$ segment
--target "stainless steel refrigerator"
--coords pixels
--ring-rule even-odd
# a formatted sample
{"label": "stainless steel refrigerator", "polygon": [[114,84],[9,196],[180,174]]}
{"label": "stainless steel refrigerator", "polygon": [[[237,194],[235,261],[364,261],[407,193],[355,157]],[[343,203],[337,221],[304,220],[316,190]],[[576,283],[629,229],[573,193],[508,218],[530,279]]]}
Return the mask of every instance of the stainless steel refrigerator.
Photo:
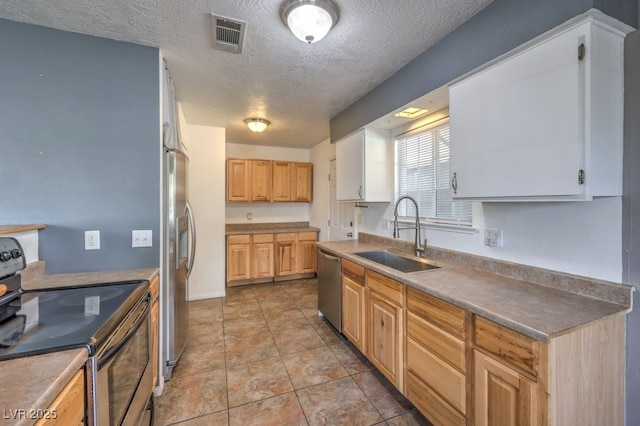
{"label": "stainless steel refrigerator", "polygon": [[[163,215],[164,221],[163,238],[164,244],[162,268],[163,286],[162,298],[163,302],[163,374],[164,380],[169,380],[186,344],[188,333],[188,311],[187,296],[188,278],[193,266],[196,245],[195,224],[192,210],[187,200],[187,175],[189,159],[181,149],[175,117],[173,94],[167,102],[171,112],[165,117],[164,130],[164,162],[163,166],[164,204]],[[167,75],[165,83],[166,90],[172,95],[171,82]]]}

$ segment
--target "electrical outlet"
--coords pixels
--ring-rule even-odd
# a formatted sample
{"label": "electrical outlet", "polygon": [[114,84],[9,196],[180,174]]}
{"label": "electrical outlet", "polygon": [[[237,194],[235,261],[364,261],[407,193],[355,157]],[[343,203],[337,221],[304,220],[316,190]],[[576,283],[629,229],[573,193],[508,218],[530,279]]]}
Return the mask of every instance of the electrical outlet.
{"label": "electrical outlet", "polygon": [[84,231],[85,246],[85,250],[100,250],[100,230],[94,230],[92,231]]}
{"label": "electrical outlet", "polygon": [[246,215],[247,220],[252,220],[253,218],[253,214],[252,212],[248,212]]}
{"label": "electrical outlet", "polygon": [[498,248],[503,246],[503,235],[502,230],[488,229],[484,229],[484,244],[491,247],[498,247]]}
{"label": "electrical outlet", "polygon": [[132,230],[132,247],[152,247],[152,230]]}

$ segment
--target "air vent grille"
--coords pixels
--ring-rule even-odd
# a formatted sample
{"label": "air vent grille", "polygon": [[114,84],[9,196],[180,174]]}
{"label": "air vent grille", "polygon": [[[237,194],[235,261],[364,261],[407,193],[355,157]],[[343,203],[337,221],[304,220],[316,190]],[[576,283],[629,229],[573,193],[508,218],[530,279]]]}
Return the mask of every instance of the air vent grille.
{"label": "air vent grille", "polygon": [[246,23],[219,16],[211,15],[212,25],[212,43],[214,48],[234,53],[241,53],[243,45]]}

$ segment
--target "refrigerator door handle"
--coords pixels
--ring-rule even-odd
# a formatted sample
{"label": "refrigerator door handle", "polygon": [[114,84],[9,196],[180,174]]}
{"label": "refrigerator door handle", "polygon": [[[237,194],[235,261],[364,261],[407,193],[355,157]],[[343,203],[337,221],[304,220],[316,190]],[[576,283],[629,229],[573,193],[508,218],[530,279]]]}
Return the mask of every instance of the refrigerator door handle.
{"label": "refrigerator door handle", "polygon": [[189,254],[189,259],[187,265],[186,276],[188,278],[192,270],[195,258],[196,248],[196,230],[194,217],[192,209],[188,201],[185,208],[189,221],[189,227],[191,234],[191,248]]}

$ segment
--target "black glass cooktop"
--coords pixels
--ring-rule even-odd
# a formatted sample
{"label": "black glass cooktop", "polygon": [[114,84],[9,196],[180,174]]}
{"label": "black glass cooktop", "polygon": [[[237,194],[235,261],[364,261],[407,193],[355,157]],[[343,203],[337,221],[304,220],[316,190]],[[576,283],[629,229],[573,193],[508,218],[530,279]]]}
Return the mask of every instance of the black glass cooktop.
{"label": "black glass cooktop", "polygon": [[17,299],[0,308],[0,360],[9,359],[79,347],[87,347],[90,357],[94,354],[99,343],[100,336],[106,336],[113,330],[129,311],[134,304],[144,295],[148,287],[148,281],[130,281],[70,288],[64,288],[24,293]]}

